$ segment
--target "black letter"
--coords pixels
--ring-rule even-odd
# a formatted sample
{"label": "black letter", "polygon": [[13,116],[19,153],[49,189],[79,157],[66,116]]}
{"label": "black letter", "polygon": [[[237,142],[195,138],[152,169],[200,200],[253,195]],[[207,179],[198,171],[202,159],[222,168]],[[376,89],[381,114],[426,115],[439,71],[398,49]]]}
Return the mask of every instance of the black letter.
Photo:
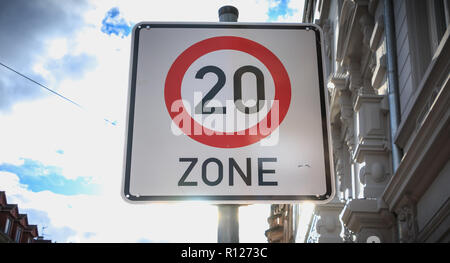
{"label": "black letter", "polygon": [[247,176],[246,176],[233,158],[229,158],[229,184],[230,186],[234,185],[234,176],[233,167],[236,168],[237,171],[241,177],[247,185],[251,185],[251,158],[247,158]]}
{"label": "black letter", "polygon": [[182,162],[191,162],[191,163],[181,178],[178,183],[178,186],[197,186],[197,182],[187,182],[185,181],[187,177],[194,167],[198,160],[198,158],[179,158],[179,161]]}
{"label": "black letter", "polygon": [[275,173],[275,170],[264,170],[263,167],[263,162],[276,162],[277,160],[277,158],[258,158],[258,185],[263,186],[276,186],[279,184],[276,182],[265,182],[263,178],[263,174],[266,173]]}
{"label": "black letter", "polygon": [[[215,158],[209,158],[205,160],[202,165],[202,178],[205,184],[210,185],[208,186],[213,186],[217,185],[222,181],[223,177],[223,166],[220,160],[219,160]],[[218,176],[217,180],[212,182],[207,179],[207,174],[206,176],[207,170],[207,164],[211,162],[215,162],[218,166]]]}

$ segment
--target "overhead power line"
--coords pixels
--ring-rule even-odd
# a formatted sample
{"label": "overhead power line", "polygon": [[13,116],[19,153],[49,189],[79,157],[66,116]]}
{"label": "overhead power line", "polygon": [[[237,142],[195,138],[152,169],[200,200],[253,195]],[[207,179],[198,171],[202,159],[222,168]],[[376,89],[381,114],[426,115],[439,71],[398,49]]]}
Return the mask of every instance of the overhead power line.
{"label": "overhead power line", "polygon": [[23,74],[6,65],[1,62],[0,61],[0,65],[19,75],[28,80],[36,84],[50,92],[71,103],[81,108],[83,108],[81,105],[68,98],[49,88],[42,84]]}
{"label": "overhead power line", "polygon": [[[83,106],[72,100],[54,90],[51,89],[35,80],[8,66],[1,62],[0,61],[0,65],[11,71],[28,80],[46,90],[50,92],[64,100],[84,110],[86,110]],[[111,124],[111,125],[115,126],[117,125],[117,121],[111,121],[105,118],[103,118],[104,121]]]}

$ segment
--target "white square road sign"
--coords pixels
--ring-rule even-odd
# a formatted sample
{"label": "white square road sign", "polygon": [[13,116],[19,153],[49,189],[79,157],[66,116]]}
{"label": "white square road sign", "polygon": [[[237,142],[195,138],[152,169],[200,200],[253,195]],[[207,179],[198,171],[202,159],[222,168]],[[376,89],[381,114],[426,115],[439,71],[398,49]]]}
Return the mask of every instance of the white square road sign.
{"label": "white square road sign", "polygon": [[316,25],[296,24],[198,23],[140,23],[133,28],[130,80],[123,188],[124,199],[131,201],[182,201],[204,200],[221,203],[277,203],[307,200],[324,202],[331,199],[334,191],[325,94],[322,63],[321,31]]}

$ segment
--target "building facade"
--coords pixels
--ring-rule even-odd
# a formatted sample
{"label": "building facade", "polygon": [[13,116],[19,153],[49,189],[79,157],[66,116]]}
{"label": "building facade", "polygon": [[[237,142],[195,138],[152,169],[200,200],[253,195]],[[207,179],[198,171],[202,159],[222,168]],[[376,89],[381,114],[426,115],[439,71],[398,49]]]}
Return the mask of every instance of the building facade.
{"label": "building facade", "polygon": [[450,106],[449,84],[450,60],[450,0],[417,1],[413,0],[306,0],[302,22],[318,24],[322,28],[324,36],[323,42],[325,62],[325,72],[330,110],[328,114],[331,126],[336,188],[336,195],[333,201],[325,205],[317,205],[305,241],[310,242],[450,242],[450,128],[449,124]]}
{"label": "building facade", "polygon": [[269,243],[291,243],[295,242],[297,230],[296,229],[298,225],[299,205],[283,204],[281,205],[271,205],[271,210],[270,215],[268,219],[269,229],[265,231],[265,235]]}
{"label": "building facade", "polygon": [[0,243],[29,243],[50,242],[49,240],[45,240],[38,236],[38,230],[36,225],[28,225],[28,218],[26,214],[20,214],[17,204],[8,204],[7,201],[5,192],[0,191]]}

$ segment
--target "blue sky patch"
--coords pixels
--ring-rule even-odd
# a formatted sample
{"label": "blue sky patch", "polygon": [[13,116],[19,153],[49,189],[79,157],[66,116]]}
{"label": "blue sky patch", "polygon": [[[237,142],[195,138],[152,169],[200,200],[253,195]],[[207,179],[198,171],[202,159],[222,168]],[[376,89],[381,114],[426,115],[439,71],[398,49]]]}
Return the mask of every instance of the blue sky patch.
{"label": "blue sky patch", "polygon": [[102,24],[101,31],[106,34],[111,35],[113,34],[122,38],[127,37],[131,32],[131,27],[132,27],[131,23],[126,21],[121,15],[119,9],[120,8],[114,7],[109,10],[106,14],[105,18],[102,20]]}
{"label": "blue sky patch", "polygon": [[38,192],[47,190],[57,194],[67,195],[88,194],[94,194],[98,193],[99,186],[91,183],[91,177],[78,177],[75,179],[67,179],[62,174],[62,168],[54,166],[48,166],[41,163],[41,162],[25,158],[23,165],[15,165],[6,163],[0,164],[0,171],[6,171],[17,175],[21,184],[27,185],[30,190],[34,192]]}
{"label": "blue sky patch", "polygon": [[279,17],[292,16],[295,10],[291,8],[288,7],[288,4],[290,0],[279,0],[274,2],[278,3],[273,7],[269,8],[268,12],[269,20],[270,21],[276,21]]}

